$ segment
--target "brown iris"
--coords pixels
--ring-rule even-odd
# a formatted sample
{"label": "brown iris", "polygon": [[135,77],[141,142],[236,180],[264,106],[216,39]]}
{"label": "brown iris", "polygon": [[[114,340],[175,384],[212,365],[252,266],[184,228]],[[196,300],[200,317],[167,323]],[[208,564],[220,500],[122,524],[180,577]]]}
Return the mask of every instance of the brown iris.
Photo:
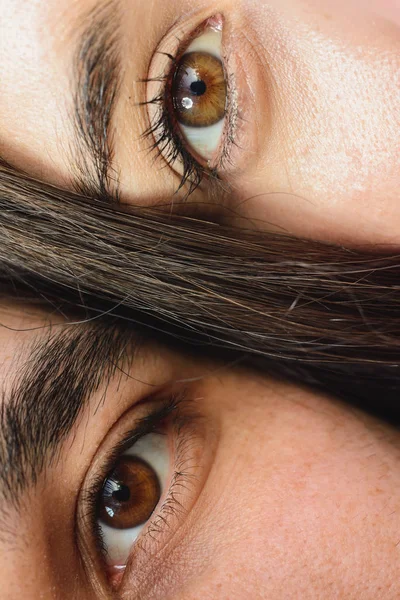
{"label": "brown iris", "polygon": [[223,65],[219,59],[205,52],[192,52],[183,56],[175,72],[172,87],[173,104],[178,122],[184,125],[194,127],[205,127],[215,124],[223,118],[226,110],[227,90]]}
{"label": "brown iris", "polygon": [[138,457],[122,456],[104,483],[99,503],[99,517],[102,522],[115,529],[124,529],[136,527],[148,520],[159,501],[161,493],[159,480],[153,469],[144,461]]}

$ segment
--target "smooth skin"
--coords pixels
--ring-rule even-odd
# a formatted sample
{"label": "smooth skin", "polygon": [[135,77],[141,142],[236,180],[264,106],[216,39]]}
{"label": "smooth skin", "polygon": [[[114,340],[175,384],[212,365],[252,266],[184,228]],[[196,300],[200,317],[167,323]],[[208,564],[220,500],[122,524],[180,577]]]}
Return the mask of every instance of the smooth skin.
{"label": "smooth skin", "polygon": [[[140,137],[148,125],[147,109],[136,104],[146,99],[146,85],[137,82],[146,76],[162,40],[184,39],[204,20],[219,12],[224,15],[224,52],[227,70],[234,83],[238,113],[230,159],[219,172],[229,192],[218,201],[219,219],[352,245],[379,244],[399,245],[400,205],[398,201],[400,137],[400,9],[388,0],[374,2],[319,0],[245,0],[241,2],[177,0],[170,2],[120,0],[119,31],[124,75],[114,121],[114,167],[120,181],[123,201],[150,205],[172,197],[180,180],[161,160],[154,169],[154,157],[147,152],[149,141]],[[72,106],[73,57],[80,32],[90,21],[87,15],[104,4],[99,0],[82,0],[61,4],[53,0],[1,0],[0,64],[2,87],[0,102],[1,155],[39,177],[67,186],[73,186],[71,146],[74,136],[71,120]],[[190,199],[206,208],[211,201],[207,184]],[[173,200],[178,205],[182,194]]]}

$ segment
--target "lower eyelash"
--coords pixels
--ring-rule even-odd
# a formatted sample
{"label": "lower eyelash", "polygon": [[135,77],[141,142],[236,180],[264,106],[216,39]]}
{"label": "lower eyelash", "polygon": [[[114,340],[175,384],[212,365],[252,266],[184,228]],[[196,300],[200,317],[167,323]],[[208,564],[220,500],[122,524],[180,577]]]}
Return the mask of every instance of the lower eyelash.
{"label": "lower eyelash", "polygon": [[171,519],[179,523],[184,517],[186,512],[185,503],[181,502],[179,497],[190,489],[195,483],[197,479],[194,471],[200,467],[196,464],[191,464],[193,446],[197,437],[196,432],[196,424],[201,417],[193,408],[191,400],[184,393],[175,403],[176,411],[173,415],[171,426],[175,433],[175,467],[166,497],[147,524],[146,529],[135,544],[135,549],[146,551],[146,542],[147,538],[154,540],[166,530],[172,528]]}
{"label": "lower eyelash", "polygon": [[[198,438],[197,423],[201,417],[192,405],[194,401],[189,398],[185,389],[168,397],[156,410],[145,417],[114,447],[110,450],[101,473],[96,475],[82,497],[85,513],[81,513],[80,517],[89,527],[91,537],[104,569],[108,568],[106,559],[107,550],[98,521],[98,498],[106,476],[112,468],[113,464],[126,448],[134,444],[147,434],[156,432],[163,433],[167,422],[174,440],[174,450],[173,454],[174,470],[165,499],[155,510],[147,523],[144,531],[132,545],[132,550],[145,550],[145,540],[149,537],[153,539],[168,529],[172,529],[172,519],[181,520],[185,513],[185,502],[181,502],[180,496],[186,492],[197,480],[194,470],[199,466],[193,463],[193,449]],[[85,538],[81,538],[79,526],[76,531],[82,543],[86,546]]]}
{"label": "lower eyelash", "polygon": [[168,493],[158,512],[150,522],[144,535],[143,540],[148,536],[153,537],[163,532],[165,527],[171,527],[170,520],[172,518],[181,519],[184,515],[186,510],[183,504],[179,501],[179,496],[186,491],[195,483],[196,477],[194,471],[199,465],[190,465],[190,459],[188,456],[189,446],[193,439],[190,435],[185,434],[185,437],[179,437],[181,432],[177,431],[177,447],[175,451],[176,457],[176,468],[174,472]]}
{"label": "lower eyelash", "polygon": [[[169,75],[154,79],[145,79],[140,81],[145,84],[155,81],[163,83],[163,92],[149,101],[147,101],[139,104],[144,105],[155,105],[158,109],[155,118],[146,131],[142,134],[142,138],[147,139],[152,139],[150,146],[150,152],[155,152],[157,158],[162,158],[172,169],[174,164],[179,159],[183,170],[180,183],[176,191],[177,194],[183,187],[187,186],[186,199],[200,186],[204,176],[204,169],[195,159],[187,149],[181,137],[177,131],[173,120],[168,111],[168,103],[167,99]],[[175,62],[174,58],[170,56],[168,57]]]}

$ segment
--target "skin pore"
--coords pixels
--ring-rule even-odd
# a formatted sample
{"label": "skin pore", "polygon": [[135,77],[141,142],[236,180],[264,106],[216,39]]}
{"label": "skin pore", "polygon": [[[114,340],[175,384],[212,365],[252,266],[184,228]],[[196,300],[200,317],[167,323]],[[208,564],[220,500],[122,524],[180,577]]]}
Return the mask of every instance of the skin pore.
{"label": "skin pore", "polygon": [[[62,314],[42,312],[3,301],[0,316],[0,376],[2,399],[0,454],[0,581],[4,598],[94,598],[215,600],[325,598],[398,599],[399,431],[329,397],[230,365],[175,352],[159,343],[141,339],[136,331],[115,331],[118,347],[98,322],[68,326]],[[226,193],[217,193],[207,180],[187,199],[185,189],[174,196],[174,209],[196,206],[197,216],[349,244],[397,244],[398,221],[399,79],[400,30],[387,4],[299,0],[190,2],[80,0],[75,2],[0,0],[2,11],[0,42],[2,89],[0,96],[0,156],[39,179],[70,189],[80,187],[90,193],[95,175],[104,176],[96,190],[134,206],[165,203],[179,187],[179,159],[172,169],[147,150],[152,141],[141,137],[149,124],[146,102],[151,84],[139,81],[159,74],[172,63],[158,51],[175,49],[204,21],[217,14],[223,14],[223,54],[237,111],[231,152],[219,174]],[[167,440],[170,460],[166,489],[178,474],[178,486],[156,521],[150,519],[130,551],[124,571],[105,561],[92,519],[104,480],[114,464],[109,455],[129,430],[176,396],[181,401],[159,424]],[[81,88],[110,76],[103,107],[110,101],[110,118],[89,106]],[[94,79],[86,78],[94,56],[105,72],[93,69]],[[104,124],[110,145],[97,145]],[[112,168],[102,172],[104,153]]]}
{"label": "skin pore", "polygon": [[[190,409],[180,432],[186,475],[175,496],[179,509],[171,510],[158,530],[150,528],[133,548],[125,573],[117,577],[118,598],[240,599],[249,595],[253,598],[396,598],[400,592],[397,575],[399,564],[398,550],[399,534],[398,496],[400,451],[398,431],[334,400],[282,383],[271,382],[240,369],[182,357],[159,345],[135,341],[136,350],[121,360],[120,367],[88,397],[67,434],[59,439],[52,460],[49,455],[34,484],[24,470],[26,482],[18,493],[16,485],[8,495],[2,484],[2,532],[0,544],[0,578],[5,598],[109,598],[105,572],[88,518],[90,510],[84,490],[103,465],[109,448],[156,403],[183,391],[182,410]],[[21,383],[33,367],[32,350],[43,344],[66,334],[76,337],[83,327],[90,341],[94,325],[66,326],[61,319],[52,322],[47,315],[8,307],[2,310],[1,322],[11,329],[1,328],[1,379],[4,389],[4,402],[10,402],[11,382]],[[96,351],[87,341],[85,356]],[[64,374],[73,369],[73,362],[64,364]],[[20,467],[14,459],[13,474]]]}
{"label": "skin pore", "polygon": [[[1,155],[16,166],[21,166],[41,178],[72,187],[80,158],[75,148],[76,137],[73,101],[76,73],[75,57],[83,32],[93,26],[93,12],[104,14],[96,35],[108,28],[106,38],[117,37],[120,85],[112,117],[111,136],[114,152],[111,180],[118,179],[123,202],[155,204],[172,196],[180,182],[175,172],[148,150],[151,140],[140,137],[149,125],[146,106],[137,106],[147,98],[146,78],[152,65],[156,77],[170,67],[156,51],[175,46],[178,37],[183,43],[200,24],[218,12],[224,16],[223,55],[237,110],[230,153],[219,174],[228,193],[218,197],[216,212],[221,220],[349,244],[398,244],[397,233],[400,216],[397,193],[399,185],[400,65],[400,38],[398,21],[387,19],[390,6],[371,3],[298,0],[222,2],[138,2],[119,1],[117,8],[97,0],[82,0],[73,3],[41,2],[2,0],[1,70],[2,88],[0,103]],[[206,181],[189,199],[204,211],[216,201]],[[176,207],[186,198],[184,190],[173,199]],[[179,160],[173,168],[179,171]]]}

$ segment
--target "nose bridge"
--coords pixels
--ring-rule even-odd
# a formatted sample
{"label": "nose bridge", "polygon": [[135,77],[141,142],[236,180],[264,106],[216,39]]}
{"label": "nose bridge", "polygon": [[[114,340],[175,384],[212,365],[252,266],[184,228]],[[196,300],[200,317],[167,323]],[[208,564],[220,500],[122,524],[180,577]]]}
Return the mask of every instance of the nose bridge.
{"label": "nose bridge", "polygon": [[45,486],[40,483],[34,488],[28,490],[18,498],[20,502],[14,502],[9,498],[0,500],[0,600],[105,600],[101,589],[95,589],[96,579],[85,566],[84,554],[79,547],[73,507],[68,496],[64,498],[62,494],[55,500],[53,481],[48,477]]}
{"label": "nose bridge", "polygon": [[[25,560],[5,552],[1,550],[0,585],[0,600],[96,600],[96,596],[87,592],[79,583],[77,576],[71,578],[70,574],[63,579],[50,571],[49,566],[46,562],[46,557],[25,557]],[[27,554],[31,553],[27,549]]]}

